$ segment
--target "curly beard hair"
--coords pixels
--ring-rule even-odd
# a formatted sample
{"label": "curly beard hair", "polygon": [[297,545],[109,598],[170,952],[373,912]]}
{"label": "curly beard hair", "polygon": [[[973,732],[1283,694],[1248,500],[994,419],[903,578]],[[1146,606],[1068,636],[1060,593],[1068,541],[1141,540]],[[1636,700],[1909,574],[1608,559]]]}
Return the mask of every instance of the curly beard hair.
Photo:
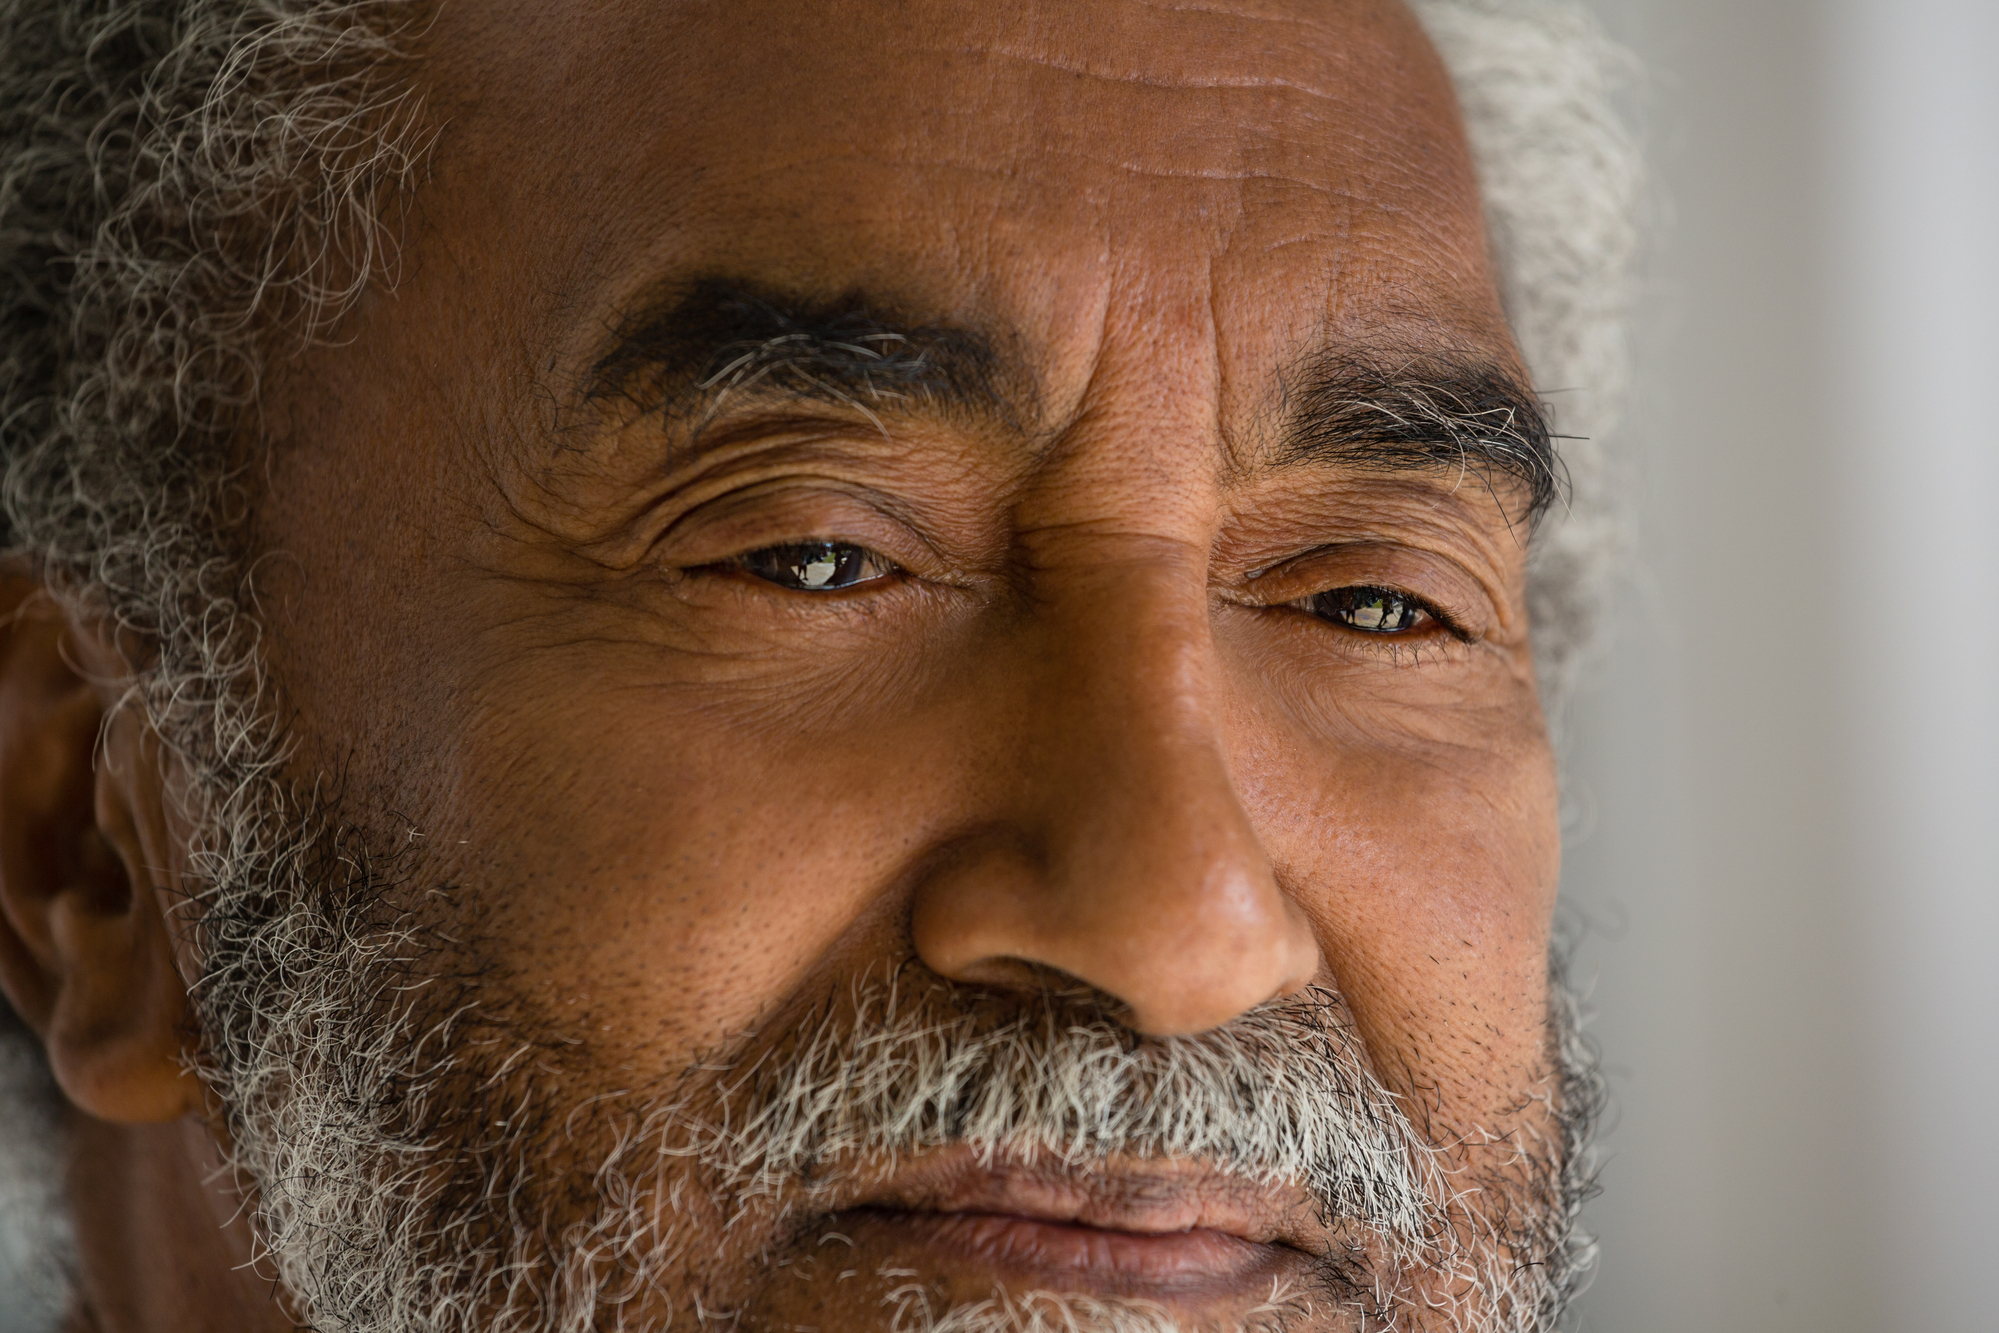
{"label": "curly beard hair", "polygon": [[[615,1329],[664,1325],[676,1312],[754,1325],[755,1289],[714,1257],[727,1240],[761,1272],[861,1164],[965,1144],[986,1159],[1084,1169],[1107,1160],[1196,1160],[1250,1181],[1302,1183],[1336,1242],[1309,1289],[1276,1294],[1244,1328],[1287,1328],[1334,1310],[1359,1327],[1530,1333],[1551,1329],[1593,1256],[1574,1224],[1591,1182],[1587,1140],[1603,1091],[1559,978],[1551,990],[1546,1074],[1532,1099],[1501,1125],[1449,1129],[1375,1077],[1341,997],[1323,989],[1265,1005],[1220,1029],[1193,1037],[1146,1039],[1117,1023],[1115,1007],[1089,991],[1011,1000],[951,984],[907,958],[792,1000],[749,1033],[642,1087],[618,1087],[484,959],[477,920],[453,907],[464,896],[425,884],[408,858],[371,860],[352,836],[276,842],[229,866],[199,916],[207,972],[195,992],[207,1054],[202,1071],[225,1109],[233,1159],[272,1265],[313,1326],[348,1333]],[[915,1280],[886,1293],[884,1322],[912,1333],[997,1333],[1057,1326],[1083,1333],[1164,1333],[1175,1326],[1158,1307],[1035,1290],[951,1306]]]}

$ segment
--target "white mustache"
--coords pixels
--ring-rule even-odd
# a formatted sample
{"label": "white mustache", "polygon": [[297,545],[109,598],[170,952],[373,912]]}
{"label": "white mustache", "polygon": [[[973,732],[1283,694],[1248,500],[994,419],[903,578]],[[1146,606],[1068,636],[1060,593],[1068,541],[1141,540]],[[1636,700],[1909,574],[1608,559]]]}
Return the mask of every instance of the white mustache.
{"label": "white mustache", "polygon": [[1104,1007],[1047,997],[996,1016],[940,981],[909,997],[891,980],[855,986],[850,1003],[829,1009],[752,1062],[719,1069],[707,1095],[672,1107],[655,1141],[703,1163],[720,1191],[738,1200],[838,1179],[842,1164],[862,1154],[904,1155],[964,1144],[991,1158],[1052,1159],[1077,1168],[1112,1157],[1191,1161],[1262,1183],[1291,1183],[1310,1191],[1328,1222],[1355,1223],[1412,1246],[1435,1237],[1440,1208],[1428,1183],[1430,1154],[1394,1095],[1372,1074],[1339,997],[1322,990],[1266,1004],[1220,1029],[1194,1036],[1148,1040],[1117,1024]]}

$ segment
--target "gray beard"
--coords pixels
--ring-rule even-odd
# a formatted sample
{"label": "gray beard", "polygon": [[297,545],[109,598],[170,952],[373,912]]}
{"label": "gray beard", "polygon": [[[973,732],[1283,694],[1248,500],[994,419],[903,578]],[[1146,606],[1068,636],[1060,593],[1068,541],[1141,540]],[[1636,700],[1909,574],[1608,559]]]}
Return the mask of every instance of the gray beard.
{"label": "gray beard", "polygon": [[[1199,1161],[1250,1180],[1304,1185],[1339,1241],[1314,1291],[1282,1293],[1225,1332],[1261,1333],[1334,1319],[1336,1326],[1523,1333],[1551,1330],[1594,1255],[1574,1223],[1590,1185],[1587,1140],[1603,1094],[1568,991],[1555,979],[1549,1022],[1550,1090],[1542,1129],[1420,1135],[1405,1102],[1375,1078],[1340,997],[1324,990],[1265,1005],[1221,1029],[1188,1038],[1140,1039],[1089,995],[1002,1001],[949,984],[910,960],[825,998],[805,1018],[768,1026],[641,1090],[605,1087],[520,1011],[455,925],[450,940],[397,904],[416,880],[355,850],[355,840],[285,828],[282,798],[254,806],[238,795],[237,814],[262,813],[202,861],[210,887],[189,905],[207,970],[194,992],[204,1043],[203,1071],[225,1112],[233,1165],[269,1260],[304,1320],[327,1333],[577,1333],[662,1325],[672,1315],[743,1325],[741,1276],[716,1270],[717,1237],[764,1238],[762,1252],[842,1181],[852,1161],[965,1143],[989,1158],[1086,1166],[1112,1156]],[[1160,1306],[1061,1292],[996,1290],[985,1301],[941,1305],[913,1281],[889,1294],[879,1323],[901,1333],[1184,1333]]]}

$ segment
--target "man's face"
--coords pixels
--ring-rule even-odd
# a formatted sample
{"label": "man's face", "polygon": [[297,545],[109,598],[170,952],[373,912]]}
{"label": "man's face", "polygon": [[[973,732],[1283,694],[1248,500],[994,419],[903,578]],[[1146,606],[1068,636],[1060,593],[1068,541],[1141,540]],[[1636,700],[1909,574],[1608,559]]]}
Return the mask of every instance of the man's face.
{"label": "man's face", "polygon": [[[1281,1065],[1285,1032],[1310,1032],[1370,1083],[1340,1103],[1397,1152],[1397,1117],[1440,1153],[1404,1174],[1487,1200],[1451,1214],[1460,1246],[1494,1248],[1545,1186],[1559,1105],[1547,1038],[1547,925],[1558,875],[1555,801],[1522,604],[1529,485],[1490,458],[1529,403],[1488,272],[1476,192],[1445,74],[1399,5],[1355,1],[1222,7],[907,4],[446,5],[424,43],[424,85],[442,136],[411,222],[402,283],[272,386],[276,448],[258,513],[274,668],[298,721],[297,774],[338,773],[344,813],[384,854],[453,1005],[451,1095],[418,1118],[472,1162],[533,1142],[512,1220],[564,1255],[584,1249],[608,1159],[661,1223],[625,1320],[726,1319],[754,1328],[864,1329],[1055,1293],[1070,1316],[1123,1302],[1190,1326],[1357,1326],[1362,1288],[1476,1312],[1462,1273],[1346,1198],[1182,1135],[1106,1129],[1041,1111],[1039,1138],[989,1142],[963,1122],[903,1131],[837,1105],[816,1120],[773,1110],[784,1089],[890,1105],[986,1033],[1013,1032],[1022,1085],[1140,1060],[1134,1095],[1176,1105],[1146,1060],[1248,1030]],[[1282,1100],[1239,1108],[1238,1138],[1291,1133]],[[1061,1044],[1063,1024],[1120,1040],[1087,1059]],[[814,1139],[802,1149],[755,1138],[781,1121]]]}

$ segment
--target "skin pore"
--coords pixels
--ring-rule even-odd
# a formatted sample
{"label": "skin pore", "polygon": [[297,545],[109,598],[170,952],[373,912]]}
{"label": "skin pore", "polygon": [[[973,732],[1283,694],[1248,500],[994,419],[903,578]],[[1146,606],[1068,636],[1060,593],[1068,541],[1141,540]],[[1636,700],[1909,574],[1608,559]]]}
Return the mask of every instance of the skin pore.
{"label": "skin pore", "polygon": [[[532,1048],[536,1094],[568,1107],[661,1084],[718,1050],[777,1049],[836,998],[887,975],[955,985],[992,1010],[1079,995],[1143,1039],[1202,1035],[1283,998],[1334,993],[1368,1066],[1426,1136],[1497,1179],[1550,1117],[1547,954],[1558,857],[1554,784],[1523,608],[1529,485],[1482,461],[1309,446],[1328,384],[1418,395],[1436,384],[1525,387],[1489,272],[1478,197],[1446,75],[1408,12],[1387,0],[1168,7],[1118,2],[996,5],[446,4],[421,42],[421,87],[442,133],[410,226],[398,285],[366,297],[337,342],[270,370],[253,522],[271,669],[294,723],[293,772],[336,792],[431,942],[423,964],[487,1017],[465,1030]],[[87,739],[116,698],[116,656],[84,628],[16,629],[8,674],[23,717],[76,716],[61,735],[107,847],[90,900],[123,925],[108,944],[9,880],[6,985],[81,1111],[74,1182],[92,1328],[291,1326],[209,1156],[213,1111],[177,1064],[193,945],[164,926],[189,869],[171,790],[129,713],[117,714],[96,770]],[[849,1195],[774,1232],[710,1230],[687,1284],[742,1328],[874,1329],[906,1271],[952,1302],[1010,1285],[1157,1301],[1189,1326],[1241,1326],[1293,1258],[1339,1248],[1308,1198],[1185,1163],[994,1166],[951,1152],[870,1167]],[[587,1116],[561,1142],[578,1190],[610,1146]],[[660,348],[644,333],[714,327],[720,342]],[[59,659],[76,673],[35,695],[22,681]],[[115,1040],[64,1010],[131,1017]],[[779,355],[788,336],[824,354],[802,365]],[[1324,1300],[1309,1327],[1358,1326]]]}

